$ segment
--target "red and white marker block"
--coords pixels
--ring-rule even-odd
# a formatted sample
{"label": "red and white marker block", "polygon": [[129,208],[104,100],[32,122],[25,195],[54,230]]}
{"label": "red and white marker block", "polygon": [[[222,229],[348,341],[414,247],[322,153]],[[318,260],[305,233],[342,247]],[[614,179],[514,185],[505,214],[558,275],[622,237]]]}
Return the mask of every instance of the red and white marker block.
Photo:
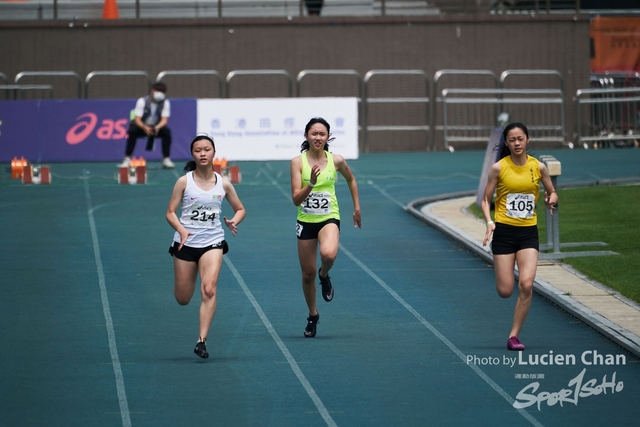
{"label": "red and white marker block", "polygon": [[238,165],[233,165],[229,167],[229,180],[233,183],[240,183],[241,181],[241,174],[240,169]]}
{"label": "red and white marker block", "polygon": [[223,158],[222,159],[214,158],[213,163],[213,167],[214,171],[220,174],[225,178],[229,179],[233,183],[237,183],[241,182],[241,176],[240,169],[238,165],[229,165],[227,160]]}
{"label": "red and white marker block", "polygon": [[51,184],[51,174],[49,166],[28,165],[22,167],[22,184]]}
{"label": "red and white marker block", "polygon": [[144,158],[140,158],[132,157],[129,167],[119,167],[118,180],[119,184],[146,184],[147,180],[146,162]]}

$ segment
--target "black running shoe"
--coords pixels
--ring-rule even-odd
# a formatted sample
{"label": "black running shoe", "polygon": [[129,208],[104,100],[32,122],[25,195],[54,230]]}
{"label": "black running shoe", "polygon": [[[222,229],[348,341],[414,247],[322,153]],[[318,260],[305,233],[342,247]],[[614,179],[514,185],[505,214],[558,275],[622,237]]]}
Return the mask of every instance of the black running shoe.
{"label": "black running shoe", "polygon": [[319,314],[317,314],[314,316],[309,315],[307,319],[308,322],[306,327],[304,331],[304,336],[307,337],[311,337],[309,338],[315,337],[316,333],[316,326],[319,321]]}
{"label": "black running shoe", "polygon": [[328,274],[323,278],[320,274],[320,268],[318,272],[318,277],[321,285],[322,287],[322,295],[325,301],[328,302],[332,301],[333,297],[334,297],[334,293],[330,277]]}
{"label": "black running shoe", "polygon": [[209,357],[209,353],[207,352],[206,345],[206,339],[203,341],[198,341],[194,350],[194,353],[200,357],[204,359],[208,358]]}

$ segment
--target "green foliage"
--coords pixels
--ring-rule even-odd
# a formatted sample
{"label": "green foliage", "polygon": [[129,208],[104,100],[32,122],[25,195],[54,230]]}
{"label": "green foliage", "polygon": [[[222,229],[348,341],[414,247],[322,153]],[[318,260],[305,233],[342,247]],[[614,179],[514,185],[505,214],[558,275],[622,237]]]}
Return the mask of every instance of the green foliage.
{"label": "green foliage", "polygon": [[[608,246],[599,248],[616,252],[620,255],[597,257],[585,257],[567,258],[563,261],[591,278],[608,286],[635,301],[640,302],[640,227],[638,223],[640,219],[640,186],[616,186],[594,187],[559,190],[561,206],[559,227],[561,243],[578,242],[606,242]],[[574,251],[579,250],[598,250],[599,247],[588,247],[565,249]]]}

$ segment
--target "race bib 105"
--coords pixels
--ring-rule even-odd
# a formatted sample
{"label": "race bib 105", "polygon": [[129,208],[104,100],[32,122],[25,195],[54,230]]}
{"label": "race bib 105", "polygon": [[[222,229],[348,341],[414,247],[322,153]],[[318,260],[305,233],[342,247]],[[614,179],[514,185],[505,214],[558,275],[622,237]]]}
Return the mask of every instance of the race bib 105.
{"label": "race bib 105", "polygon": [[535,204],[535,198],[533,194],[511,193],[507,195],[506,208],[506,215],[512,218],[525,219],[532,218],[534,214]]}

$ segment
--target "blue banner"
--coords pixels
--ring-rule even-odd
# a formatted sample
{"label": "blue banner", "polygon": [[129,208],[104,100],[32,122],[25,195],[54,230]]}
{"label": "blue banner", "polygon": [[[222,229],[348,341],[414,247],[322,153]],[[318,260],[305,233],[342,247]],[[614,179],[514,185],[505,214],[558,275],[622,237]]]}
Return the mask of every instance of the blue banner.
{"label": "blue banner", "polygon": [[[135,98],[128,100],[66,100],[44,101],[0,101],[0,161],[8,162],[14,157],[25,157],[29,162],[121,161],[124,156],[130,113],[136,102]],[[171,158],[181,160],[190,159],[189,143],[196,132],[197,108],[196,99],[171,99],[171,115],[168,125],[172,133]],[[153,151],[146,151],[146,137],[138,140],[133,155],[150,160],[158,160],[162,158],[160,139],[156,139]]]}

